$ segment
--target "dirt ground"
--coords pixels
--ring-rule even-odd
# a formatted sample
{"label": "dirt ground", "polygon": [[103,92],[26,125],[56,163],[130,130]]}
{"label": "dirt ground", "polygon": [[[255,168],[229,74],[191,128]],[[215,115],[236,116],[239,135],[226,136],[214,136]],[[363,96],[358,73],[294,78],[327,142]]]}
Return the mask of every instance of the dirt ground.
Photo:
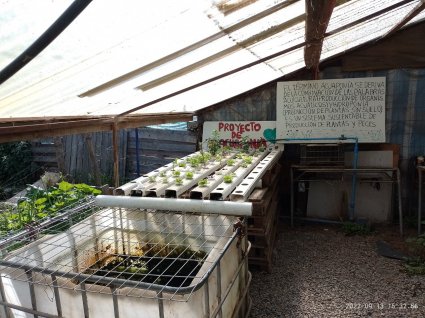
{"label": "dirt ground", "polygon": [[414,229],[405,229],[405,237],[401,239],[397,226],[377,227],[371,235],[346,236],[342,231],[340,225],[312,224],[308,225],[298,225],[293,228],[281,224],[276,245],[272,272],[252,271],[253,277],[250,292],[253,302],[250,317],[416,317],[425,317],[425,276],[410,276],[404,270],[403,261],[384,257],[377,253],[376,243],[381,240],[390,244],[392,248],[408,255],[410,252],[404,238],[417,235]]}

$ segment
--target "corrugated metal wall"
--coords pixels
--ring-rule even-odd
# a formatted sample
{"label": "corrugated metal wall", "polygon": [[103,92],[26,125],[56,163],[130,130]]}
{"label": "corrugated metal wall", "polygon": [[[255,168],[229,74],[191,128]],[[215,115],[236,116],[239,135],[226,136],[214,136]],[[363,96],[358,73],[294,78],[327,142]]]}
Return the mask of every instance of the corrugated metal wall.
{"label": "corrugated metal wall", "polygon": [[[322,70],[320,78],[325,79],[385,76],[387,80],[386,103],[386,138],[387,142],[401,145],[399,165],[402,171],[402,195],[404,199],[403,205],[407,215],[416,213],[417,189],[414,162],[416,156],[425,154],[425,69],[403,69],[362,72],[342,72],[341,67],[330,67]],[[201,114],[204,121],[217,120],[276,120],[276,83],[272,83],[253,91],[227,101],[208,109]],[[305,73],[287,80],[303,80],[307,78]]]}

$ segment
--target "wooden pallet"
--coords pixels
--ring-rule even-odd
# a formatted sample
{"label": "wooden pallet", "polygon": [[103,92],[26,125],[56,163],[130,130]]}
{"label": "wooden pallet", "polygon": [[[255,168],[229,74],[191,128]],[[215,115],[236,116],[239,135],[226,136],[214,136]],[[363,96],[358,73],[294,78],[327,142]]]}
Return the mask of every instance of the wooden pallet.
{"label": "wooden pallet", "polygon": [[265,184],[263,181],[263,187],[259,189],[256,189],[253,191],[248,199],[253,205],[253,217],[259,216],[263,216],[267,214],[269,205],[273,197],[275,191],[278,187],[278,178],[280,170],[280,164],[279,169],[275,170],[275,173],[273,174],[272,183],[265,183],[269,186],[265,186]]}
{"label": "wooden pallet", "polygon": [[280,165],[277,164],[265,174],[266,178],[263,178],[263,188],[254,190],[248,200],[253,203],[253,216],[247,219],[248,227],[247,231],[248,239],[252,245],[249,257],[249,263],[250,267],[256,267],[270,272],[272,268],[272,258],[275,239],[277,231],[277,224],[279,200],[279,179]]}

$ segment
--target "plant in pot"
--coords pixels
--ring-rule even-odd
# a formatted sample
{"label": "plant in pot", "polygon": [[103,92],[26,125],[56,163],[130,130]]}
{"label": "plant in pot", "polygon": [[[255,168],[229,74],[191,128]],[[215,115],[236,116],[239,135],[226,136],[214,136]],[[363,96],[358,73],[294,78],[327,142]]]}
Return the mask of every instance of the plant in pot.
{"label": "plant in pot", "polygon": [[177,170],[175,171],[173,171],[173,177],[177,178],[178,177],[180,176],[181,172]]}
{"label": "plant in pot", "polygon": [[247,165],[252,164],[252,160],[253,160],[252,156],[244,156],[243,158],[243,162],[247,164]]}
{"label": "plant in pot", "polygon": [[198,186],[201,187],[206,187],[208,183],[208,179],[205,178],[198,181]]}
{"label": "plant in pot", "polygon": [[213,156],[217,154],[220,149],[220,139],[219,134],[217,130],[213,130],[211,137],[212,138],[207,139],[207,146],[208,150]]}
{"label": "plant in pot", "polygon": [[223,177],[223,181],[226,183],[232,183],[233,179],[233,175],[232,174],[228,174]]}
{"label": "plant in pot", "polygon": [[175,184],[178,185],[182,185],[183,183],[183,179],[180,177],[176,177],[175,180]]}
{"label": "plant in pot", "polygon": [[235,164],[235,160],[233,159],[228,159],[226,162],[227,165],[232,166]]}
{"label": "plant in pot", "polygon": [[149,176],[149,182],[153,183],[156,182],[156,176]]}
{"label": "plant in pot", "polygon": [[241,148],[244,153],[248,153],[250,148],[249,137],[247,136],[243,136],[241,139],[240,144]]}
{"label": "plant in pot", "polygon": [[197,157],[192,157],[188,159],[189,163],[192,168],[198,168],[199,164],[199,161]]}

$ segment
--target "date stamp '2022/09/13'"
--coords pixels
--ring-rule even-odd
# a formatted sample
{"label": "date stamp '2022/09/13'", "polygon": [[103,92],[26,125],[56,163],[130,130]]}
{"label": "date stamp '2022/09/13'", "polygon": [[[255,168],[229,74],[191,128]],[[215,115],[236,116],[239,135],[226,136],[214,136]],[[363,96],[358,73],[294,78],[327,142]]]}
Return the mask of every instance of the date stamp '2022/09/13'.
{"label": "date stamp '2022/09/13'", "polygon": [[418,304],[416,303],[402,303],[380,302],[375,303],[367,302],[362,302],[360,303],[346,303],[345,305],[345,309],[352,310],[418,310],[419,308]]}

